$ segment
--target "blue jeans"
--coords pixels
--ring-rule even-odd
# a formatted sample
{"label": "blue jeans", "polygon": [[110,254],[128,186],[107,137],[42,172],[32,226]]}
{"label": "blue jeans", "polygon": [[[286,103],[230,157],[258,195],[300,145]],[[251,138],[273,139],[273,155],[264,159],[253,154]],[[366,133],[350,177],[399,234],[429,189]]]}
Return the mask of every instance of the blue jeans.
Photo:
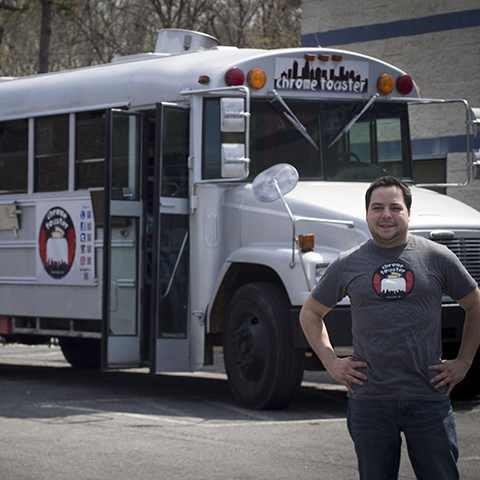
{"label": "blue jeans", "polygon": [[347,420],[349,431],[355,446],[361,480],[396,480],[398,476],[401,448],[401,431],[405,435],[409,458],[418,480],[455,480],[459,478],[457,466],[458,453],[456,429],[451,404],[448,399],[438,401],[418,400],[397,400],[349,399]]}

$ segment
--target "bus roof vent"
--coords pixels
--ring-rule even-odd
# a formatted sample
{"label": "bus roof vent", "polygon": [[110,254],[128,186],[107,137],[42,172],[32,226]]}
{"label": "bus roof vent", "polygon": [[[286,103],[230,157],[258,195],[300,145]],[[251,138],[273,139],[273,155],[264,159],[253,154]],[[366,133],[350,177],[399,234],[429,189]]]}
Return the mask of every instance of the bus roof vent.
{"label": "bus roof vent", "polygon": [[159,30],[155,48],[155,53],[160,53],[177,54],[214,48],[218,46],[218,41],[215,37],[199,32],[182,29],[163,29]]}

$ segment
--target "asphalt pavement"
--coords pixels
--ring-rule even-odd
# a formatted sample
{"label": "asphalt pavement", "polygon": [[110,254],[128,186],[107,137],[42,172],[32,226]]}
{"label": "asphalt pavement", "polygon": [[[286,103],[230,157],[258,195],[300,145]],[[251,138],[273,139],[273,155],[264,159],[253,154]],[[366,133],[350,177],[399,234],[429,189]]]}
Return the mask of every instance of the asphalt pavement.
{"label": "asphalt pavement", "polygon": [[[345,424],[346,393],[344,388],[333,383],[325,373],[307,373],[301,391],[289,409],[280,411],[253,411],[242,408],[232,401],[221,363],[197,373],[152,376],[145,370],[102,372],[76,371],[70,368],[57,347],[40,346],[0,345],[0,480],[56,480],[239,479],[352,480],[358,478],[354,452]],[[464,480],[478,480],[480,468],[480,397],[454,403],[461,450],[459,465]],[[400,479],[415,479],[404,448]]]}

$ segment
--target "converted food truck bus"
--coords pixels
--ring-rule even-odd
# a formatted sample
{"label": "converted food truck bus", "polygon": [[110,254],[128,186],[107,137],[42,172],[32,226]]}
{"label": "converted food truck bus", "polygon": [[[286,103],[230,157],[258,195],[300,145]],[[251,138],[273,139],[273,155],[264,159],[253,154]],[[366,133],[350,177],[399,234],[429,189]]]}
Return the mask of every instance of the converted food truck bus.
{"label": "converted food truck bus", "polygon": [[[55,337],[72,367],[105,369],[147,366],[153,374],[171,371],[192,371],[212,362],[214,348],[223,347],[225,366],[232,393],[239,402],[251,408],[279,408],[288,405],[300,385],[304,370],[322,367],[309,348],[297,322],[300,307],[330,262],[341,252],[369,239],[362,197],[370,181],[386,173],[413,182],[409,108],[419,104],[456,103],[465,113],[466,184],[477,175],[478,163],[473,151],[477,112],[463,100],[423,100],[414,81],[407,73],[383,61],[352,52],[321,47],[263,50],[219,46],[215,38],[198,32],[170,29],[159,31],[155,52],[116,58],[110,64],[19,78],[2,78],[0,86],[0,335],[8,341],[31,343]],[[480,213],[457,200],[413,184],[412,232],[445,244],[455,252],[473,276],[480,281]],[[326,318],[337,352],[347,355],[351,349],[351,325],[348,299],[344,299]],[[463,310],[449,298],[445,298],[443,321],[445,355],[454,355],[461,337]],[[465,385],[478,390],[478,361]]]}

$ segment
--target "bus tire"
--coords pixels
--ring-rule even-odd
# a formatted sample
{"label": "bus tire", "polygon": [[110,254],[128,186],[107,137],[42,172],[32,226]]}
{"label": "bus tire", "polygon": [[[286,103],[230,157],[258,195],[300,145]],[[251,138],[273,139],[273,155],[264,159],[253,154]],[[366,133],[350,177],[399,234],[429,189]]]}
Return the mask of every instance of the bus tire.
{"label": "bus tire", "polygon": [[234,295],[228,307],[224,337],[224,360],[230,388],[235,399],[245,407],[257,409],[280,409],[288,405],[300,387],[303,376],[303,351],[294,348],[293,339],[293,326],[290,321],[289,310],[290,305],[285,295],[279,287],[270,283],[259,283],[244,284]]}
{"label": "bus tire", "polygon": [[59,344],[63,354],[68,363],[74,368],[81,369],[99,369],[101,365],[101,345],[99,339],[85,338],[60,337],[59,340]]}

